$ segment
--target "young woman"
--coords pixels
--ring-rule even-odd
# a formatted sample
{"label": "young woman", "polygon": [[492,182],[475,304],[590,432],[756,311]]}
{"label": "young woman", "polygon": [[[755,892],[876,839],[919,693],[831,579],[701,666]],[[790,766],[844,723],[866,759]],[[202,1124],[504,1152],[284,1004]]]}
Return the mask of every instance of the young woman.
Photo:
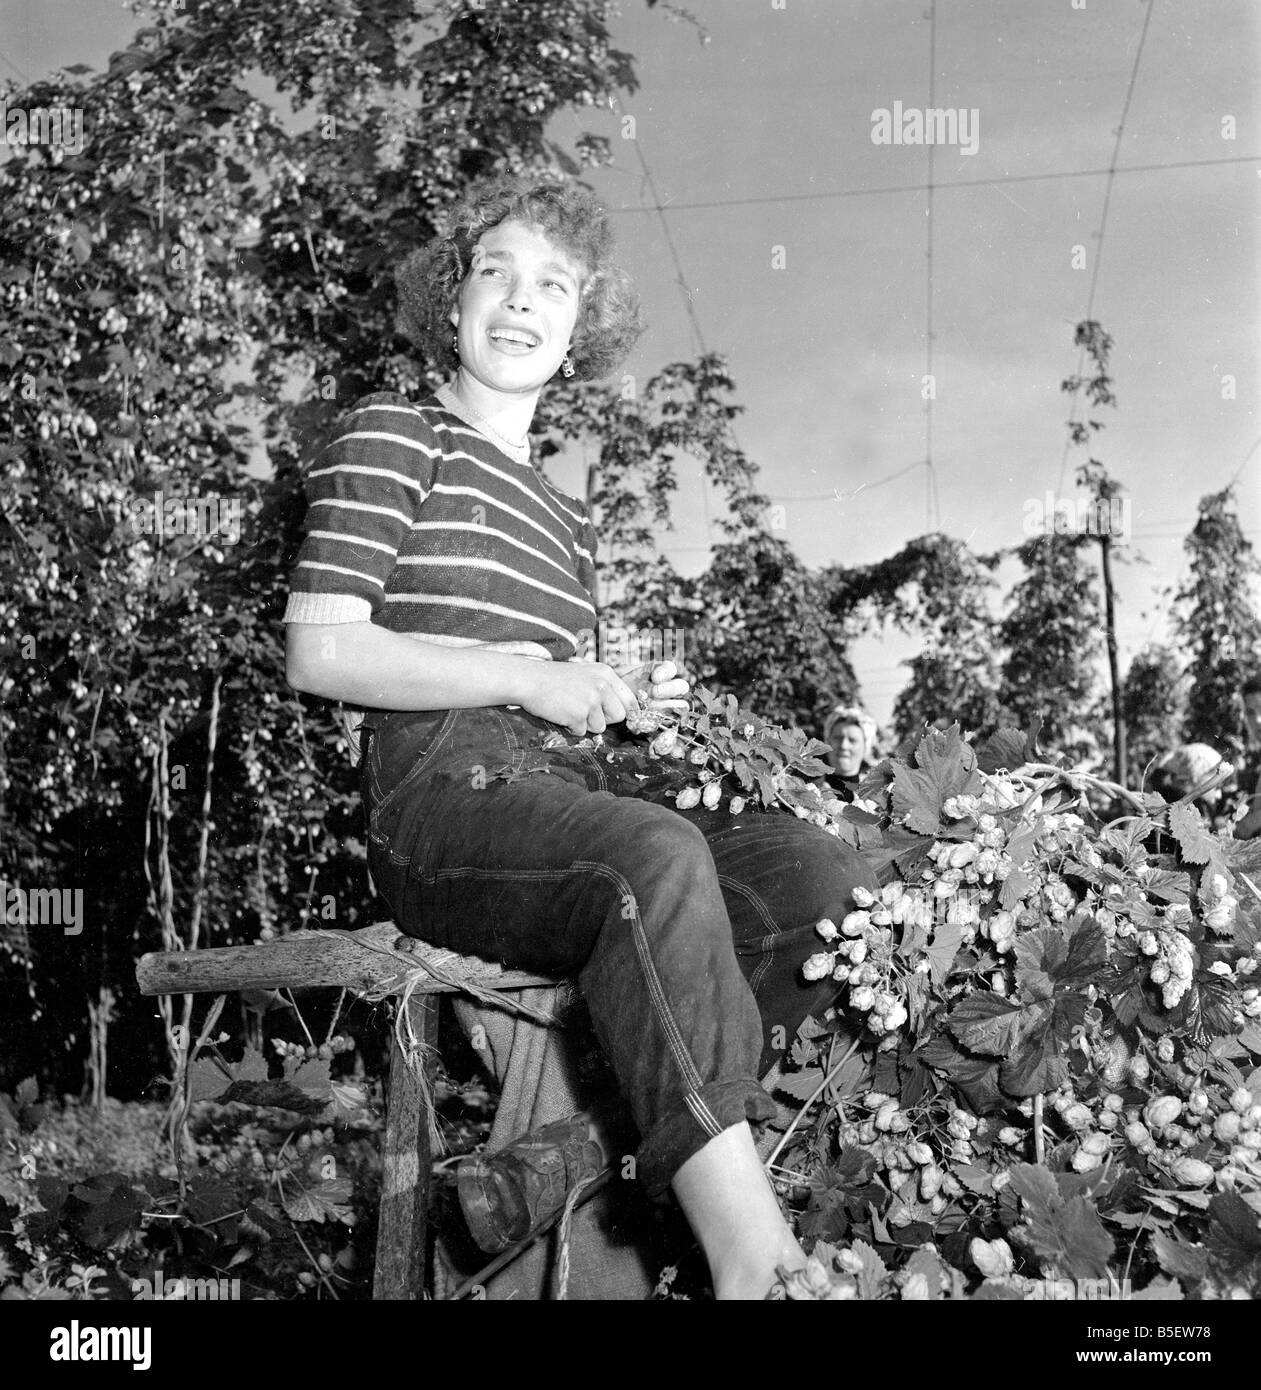
{"label": "young woman", "polygon": [[837,986],[803,982],[800,966],[817,947],[814,923],[852,910],[852,886],[875,882],[854,853],[815,826],[777,815],[689,814],[642,798],[591,750],[589,736],[686,695],[688,685],[667,666],[638,689],[603,662],[577,659],[580,633],[596,627],[592,593],[596,539],[584,505],[558,491],[532,466],[528,433],[540,392],[557,374],[597,377],[618,362],[637,336],[637,308],[625,277],[609,263],[610,236],[603,211],[577,187],[509,180],[479,189],[454,213],[451,233],[409,258],[400,271],[400,326],[455,373],[445,386],[414,401],[390,393],[367,396],[352,409],[310,471],[308,533],[293,575],[287,630],[287,678],[295,688],[366,709],[369,741],[361,762],[371,871],[401,930],[441,945],[525,967],[575,975],[641,1134],[637,1175],[654,1195],[673,1191],[706,1254],[718,1299],[765,1298],[778,1266],[798,1267],[804,1259],[760,1164],[751,1127],[775,1109],[759,1082],[805,1016],[830,1004]]}

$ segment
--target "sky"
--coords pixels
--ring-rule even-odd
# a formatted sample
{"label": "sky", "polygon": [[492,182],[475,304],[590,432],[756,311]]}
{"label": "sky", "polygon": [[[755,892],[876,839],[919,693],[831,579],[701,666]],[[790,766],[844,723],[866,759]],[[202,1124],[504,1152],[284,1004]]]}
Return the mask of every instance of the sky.
{"label": "sky", "polygon": [[[1260,10],[1252,0],[690,0],[685,6],[622,0],[613,39],[634,57],[640,87],[614,110],[563,114],[549,132],[563,143],[588,130],[612,137],[614,163],[590,179],[613,211],[622,260],[637,280],[650,326],[624,370],[639,380],[706,347],[727,357],[743,412],[735,432],[777,509],[770,520],[807,565],[866,564],[893,554],[913,537],[937,528],[983,552],[1021,543],[1031,503],[1074,495],[1073,470],[1085,450],[1064,451],[1070,403],[1058,386],[1079,367],[1072,330],[1089,308],[1115,340],[1111,367],[1117,399],[1092,450],[1128,491],[1136,563],[1117,567],[1122,665],[1148,641],[1167,638],[1165,592],[1186,574],[1182,544],[1201,496],[1236,481],[1244,530],[1261,541],[1261,435],[1257,415]],[[136,26],[116,0],[0,0],[0,61],[10,75],[36,76],[79,60],[100,67]],[[689,464],[664,548],[685,573],[701,569],[719,505]],[[879,720],[887,720],[914,643],[864,638],[853,653],[864,697]],[[875,143],[873,112],[935,108],[964,116],[953,143]],[[929,414],[923,396],[930,351],[935,394]],[[1009,563],[998,576],[1008,586],[1020,572]]]}

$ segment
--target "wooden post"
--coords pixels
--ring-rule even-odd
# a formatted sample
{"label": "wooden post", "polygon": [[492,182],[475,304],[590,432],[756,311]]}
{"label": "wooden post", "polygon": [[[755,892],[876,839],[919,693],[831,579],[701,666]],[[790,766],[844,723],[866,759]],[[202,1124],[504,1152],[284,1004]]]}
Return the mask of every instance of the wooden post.
{"label": "wooden post", "polygon": [[373,1292],[373,1300],[416,1301],[424,1298],[428,1201],[432,1160],[429,1105],[435,1074],[439,996],[415,994],[407,1002],[412,1029],[423,1045],[422,1075],[411,1068],[395,1037],[391,1047],[382,1186]]}
{"label": "wooden post", "polygon": [[[1101,560],[1105,599],[1106,639],[1110,677],[1112,709],[1114,724],[1113,765],[1114,781],[1121,786],[1127,785],[1127,732],[1124,715],[1122,686],[1119,670],[1116,627],[1114,590],[1110,558],[1113,537],[1110,530],[1100,530]],[[1101,509],[1111,498],[1104,499],[1101,493],[1097,506]]]}

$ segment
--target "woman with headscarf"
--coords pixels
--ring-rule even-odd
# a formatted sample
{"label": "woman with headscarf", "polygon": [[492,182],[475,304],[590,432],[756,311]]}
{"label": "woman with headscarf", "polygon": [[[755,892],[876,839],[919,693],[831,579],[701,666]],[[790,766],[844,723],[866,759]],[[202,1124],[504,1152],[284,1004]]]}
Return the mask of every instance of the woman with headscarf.
{"label": "woman with headscarf", "polygon": [[875,759],[877,727],[871,715],[859,705],[839,704],[829,714],[823,727],[823,741],[830,745],[830,753],[824,757],[831,769],[824,780],[838,795],[851,800],[855,799],[858,785]]}

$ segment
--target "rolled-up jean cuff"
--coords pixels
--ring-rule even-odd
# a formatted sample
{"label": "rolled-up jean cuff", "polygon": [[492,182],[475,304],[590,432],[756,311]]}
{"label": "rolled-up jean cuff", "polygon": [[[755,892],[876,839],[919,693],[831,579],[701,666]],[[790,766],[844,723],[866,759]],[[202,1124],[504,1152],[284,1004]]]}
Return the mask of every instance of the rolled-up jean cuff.
{"label": "rolled-up jean cuff", "polygon": [[[757,1081],[751,1078],[710,1082],[694,1093],[692,1107],[685,1102],[672,1114],[664,1118],[644,1137],[637,1154],[637,1172],[641,1184],[654,1200],[663,1197],[680,1167],[720,1132],[746,1121],[754,1123],[771,1119],[777,1112],[776,1102]],[[700,1112],[715,1123],[715,1127],[701,1123],[694,1112]]]}

